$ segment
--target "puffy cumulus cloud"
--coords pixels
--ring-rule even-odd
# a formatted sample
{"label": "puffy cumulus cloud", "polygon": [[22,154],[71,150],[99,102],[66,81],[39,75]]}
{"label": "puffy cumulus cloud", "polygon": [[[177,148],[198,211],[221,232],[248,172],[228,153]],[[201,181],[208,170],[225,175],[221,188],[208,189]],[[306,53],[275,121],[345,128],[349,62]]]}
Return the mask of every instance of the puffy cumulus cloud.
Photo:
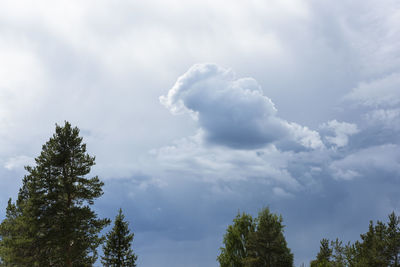
{"label": "puffy cumulus cloud", "polygon": [[215,64],[195,64],[186,73],[179,77],[175,84],[169,91],[167,95],[160,97],[160,102],[174,114],[189,113],[198,120],[200,126],[204,131],[205,137],[210,143],[221,144],[229,147],[250,149],[259,148],[272,143],[282,143],[284,148],[291,149],[291,143],[314,149],[323,147],[318,133],[295,123],[290,123],[278,117],[276,108],[270,98],[263,96],[263,92],[257,81],[252,78],[237,78],[232,70],[223,68]]}
{"label": "puffy cumulus cloud", "polygon": [[[383,216],[400,206],[398,193],[399,95],[396,89],[399,78],[399,9],[396,0],[314,1],[303,0],[199,1],[158,0],[140,1],[52,1],[3,0],[0,12],[0,181],[0,187],[7,193],[0,196],[1,206],[6,207],[8,196],[16,196],[26,158],[21,156],[34,157],[54,130],[54,123],[69,120],[80,128],[90,153],[97,156],[97,165],[92,171],[103,179],[123,177],[127,179],[106,179],[105,195],[96,202],[99,211],[111,218],[115,217],[115,208],[122,205],[134,228],[140,262],[143,266],[213,266],[224,231],[239,209],[256,215],[260,206],[267,205],[284,216],[289,247],[293,249],[298,265],[311,260],[318,253],[319,240],[327,234],[356,240],[368,220]],[[194,121],[188,116],[170,116],[157,100],[166,85],[171,84],[195,62],[217,62],[253,78],[238,78],[230,71],[217,66],[186,80],[171,97],[165,96],[165,102],[174,112],[189,113],[199,121]],[[345,94],[355,105],[336,106]],[[303,149],[322,146],[321,139],[329,149]],[[198,135],[181,139],[193,135],[199,124],[202,128]],[[141,155],[156,147],[148,157]],[[260,86],[268,89],[264,96]],[[274,105],[269,98],[279,107],[279,115]],[[211,141],[225,146],[212,146]],[[182,247],[188,252],[182,257]],[[325,122],[325,128],[317,128]]]}
{"label": "puffy cumulus cloud", "polygon": [[[327,133],[324,137],[328,143],[332,144],[337,147],[343,147],[347,145],[349,141],[349,136],[356,134],[360,131],[359,130],[356,124],[344,122],[339,122],[336,120],[332,120],[321,125],[321,129],[328,132]],[[331,131],[335,135],[329,135]]]}

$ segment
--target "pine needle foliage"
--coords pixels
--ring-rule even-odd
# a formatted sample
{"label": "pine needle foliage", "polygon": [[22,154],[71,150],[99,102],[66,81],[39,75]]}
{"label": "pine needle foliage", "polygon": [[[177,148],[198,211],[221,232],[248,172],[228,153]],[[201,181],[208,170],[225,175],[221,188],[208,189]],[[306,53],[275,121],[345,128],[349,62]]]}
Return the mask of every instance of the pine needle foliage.
{"label": "pine needle foliage", "polygon": [[121,207],[118,214],[115,219],[114,225],[112,229],[106,236],[106,243],[103,247],[104,256],[102,258],[102,262],[105,267],[135,267],[136,265],[137,256],[133,252],[131,247],[134,235],[129,229],[129,223],[125,221],[125,217],[122,212]]}
{"label": "pine needle foliage", "polygon": [[24,178],[15,204],[9,201],[5,218],[0,226],[0,255],[3,266],[92,266],[97,258],[96,248],[104,241],[99,235],[100,231],[111,222],[107,219],[99,219],[90,206],[94,204],[94,200],[103,194],[102,188],[103,184],[97,176],[87,178],[91,168],[95,163],[95,158],[87,154],[85,145],[82,141],[77,127],[73,128],[69,122],[65,122],[64,126],[56,125],[56,132],[43,146],[40,155],[35,159],[36,165],[24,167],[28,173]]}

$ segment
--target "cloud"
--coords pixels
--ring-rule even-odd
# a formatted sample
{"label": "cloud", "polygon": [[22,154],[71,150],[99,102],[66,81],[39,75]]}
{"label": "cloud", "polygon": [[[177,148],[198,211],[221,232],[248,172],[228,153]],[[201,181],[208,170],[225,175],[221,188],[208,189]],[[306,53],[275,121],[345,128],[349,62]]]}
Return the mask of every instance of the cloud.
{"label": "cloud", "polygon": [[[349,154],[338,160],[332,160],[329,167],[333,172],[333,177],[337,179],[342,179],[349,180],[358,177],[370,177],[379,173],[379,176],[383,176],[383,174],[390,174],[390,176],[394,175],[394,178],[400,174],[400,154],[399,145],[393,144],[386,144],[384,145],[368,147]],[[375,179],[379,179],[379,177],[375,177]]]}
{"label": "cloud", "polygon": [[400,108],[389,108],[387,109],[375,109],[369,112],[365,115],[365,118],[370,125],[376,125],[380,127],[384,127],[385,129],[386,130],[391,129],[396,131],[400,131]]}
{"label": "cloud", "polygon": [[30,157],[22,155],[20,156],[18,156],[10,158],[4,163],[4,168],[6,168],[8,170],[22,169],[25,166],[30,165],[28,166],[33,166],[34,164],[34,159]]}
{"label": "cloud", "polygon": [[349,123],[343,122],[339,122],[335,120],[333,120],[326,123],[322,124],[320,128],[323,130],[329,131],[333,132],[333,136],[328,133],[325,137],[328,143],[335,145],[337,147],[343,147],[347,145],[349,140],[349,136],[356,134],[360,131],[359,130],[356,124]]}
{"label": "cloud", "polygon": [[206,140],[210,143],[219,144],[234,148],[252,149],[262,147],[268,144],[279,142],[285,145],[281,147],[291,148],[290,143],[295,143],[305,147],[314,149],[323,147],[318,133],[295,123],[290,123],[278,117],[276,108],[271,99],[263,95],[263,91],[257,81],[252,78],[237,78],[231,70],[223,68],[215,64],[195,64],[186,73],[179,77],[176,83],[169,91],[167,96],[160,96],[160,102],[174,114],[189,113],[197,120],[205,135]]}
{"label": "cloud", "polygon": [[279,187],[274,187],[273,190],[272,190],[275,195],[281,198],[288,198],[293,197],[293,194],[287,192],[283,189]]}
{"label": "cloud", "polygon": [[[16,197],[23,173],[24,156],[35,156],[54,130],[54,123],[68,120],[80,128],[91,155],[96,155],[97,165],[91,171],[106,181],[105,194],[96,204],[99,211],[112,218],[121,202],[135,230],[135,247],[142,266],[213,266],[225,229],[239,209],[256,215],[260,206],[269,205],[284,216],[289,246],[293,249],[297,263],[307,262],[318,253],[319,240],[329,234],[332,239],[341,234],[347,240],[356,240],[368,220],[383,216],[400,206],[398,187],[400,114],[399,109],[399,13],[396,1],[302,1],[193,1],[161,0],[139,1],[62,1],[56,4],[46,1],[4,1],[0,12],[0,181],[5,193],[0,200],[5,208],[9,196]],[[220,66],[199,66],[197,71],[187,72],[186,89],[177,85],[178,90],[163,98],[171,111],[193,116],[171,116],[157,98],[196,62],[217,62],[222,66],[232,67],[241,77]],[[339,101],[346,95],[352,106]],[[211,245],[203,240],[212,237]],[[182,248],[189,248],[183,256]]]}
{"label": "cloud", "polygon": [[384,107],[393,106],[398,106],[400,103],[400,73],[397,72],[369,82],[362,82],[348,94],[345,98],[366,106],[375,107],[386,106]]}
{"label": "cloud", "polygon": [[145,160],[157,163],[160,173],[156,173],[150,166],[145,169],[154,176],[159,177],[163,177],[168,180],[169,173],[180,173],[180,176],[187,177],[187,179],[197,180],[209,183],[216,184],[223,182],[245,181],[254,180],[259,181],[262,183],[279,185],[290,190],[298,190],[302,187],[297,180],[288,172],[287,167],[288,161],[292,156],[290,152],[281,152],[274,146],[268,146],[262,149],[252,150],[233,149],[229,147],[219,146],[207,146],[203,141],[203,133],[200,131],[194,136],[177,140],[174,144],[157,149],[152,150],[150,154],[152,160]]}

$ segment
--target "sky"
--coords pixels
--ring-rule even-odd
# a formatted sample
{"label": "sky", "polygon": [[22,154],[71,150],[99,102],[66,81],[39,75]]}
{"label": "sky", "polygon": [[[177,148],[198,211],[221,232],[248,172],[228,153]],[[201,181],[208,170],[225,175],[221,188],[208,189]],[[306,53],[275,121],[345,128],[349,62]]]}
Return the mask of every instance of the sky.
{"label": "sky", "polygon": [[360,234],[367,231],[369,220],[385,220],[390,211],[400,212],[400,3],[395,0],[331,0],[325,1],[309,0],[187,1],[171,0],[101,0],[19,1],[3,0],[0,4],[0,177],[2,217],[9,197],[15,198],[25,173],[24,166],[33,164],[43,145],[54,133],[55,125],[68,121],[79,128],[90,155],[96,156],[96,164],[91,173],[100,177],[105,183],[103,196],[96,201],[94,208],[100,216],[114,218],[121,206],[135,235],[133,246],[140,266],[202,267],[219,265],[216,260],[226,228],[239,211],[256,215],[264,206],[283,216],[286,240],[294,255],[296,266],[310,261],[318,252],[320,239],[338,237],[346,242],[358,240]]}

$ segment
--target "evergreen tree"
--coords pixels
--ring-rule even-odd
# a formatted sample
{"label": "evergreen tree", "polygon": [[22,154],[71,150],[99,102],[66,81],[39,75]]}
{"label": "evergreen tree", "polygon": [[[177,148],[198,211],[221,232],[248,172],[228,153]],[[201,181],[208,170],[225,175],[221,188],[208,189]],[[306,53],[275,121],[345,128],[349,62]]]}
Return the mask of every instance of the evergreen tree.
{"label": "evergreen tree", "polygon": [[245,260],[245,267],[289,267],[293,266],[293,255],[287,245],[283,232],[284,225],[282,223],[282,216],[270,213],[269,209],[265,208],[260,212],[258,217],[256,220],[256,231],[250,234],[248,245],[248,256]]}
{"label": "evergreen tree", "polygon": [[343,241],[342,243],[337,237],[335,241],[331,241],[331,245],[333,253],[332,256],[332,266],[337,267],[345,267],[346,265],[346,256],[345,251],[346,249],[344,245],[343,247]]}
{"label": "evergreen tree", "polygon": [[103,247],[104,256],[102,258],[102,262],[104,266],[109,267],[136,267],[135,261],[137,260],[137,256],[132,252],[131,244],[133,240],[134,234],[129,231],[128,222],[124,221],[124,216],[121,209],[119,209],[119,212],[115,219],[114,226],[111,231],[107,234],[106,239],[106,243]]}
{"label": "evergreen tree", "polygon": [[254,224],[253,219],[250,215],[243,213],[241,214],[239,213],[233,221],[233,225],[229,225],[223,241],[225,247],[220,248],[221,254],[216,258],[219,262],[221,267],[243,267],[244,265],[243,259],[248,256],[247,249],[248,238],[250,233],[254,232],[255,228]]}
{"label": "evergreen tree", "polygon": [[37,264],[33,264],[37,251],[37,247],[36,249],[32,238],[34,226],[32,223],[29,228],[29,223],[34,221],[27,216],[22,216],[21,212],[13,202],[9,199],[6,211],[6,217],[3,221],[0,226],[1,239],[0,244],[0,251],[2,266],[38,266]]}
{"label": "evergreen tree", "polygon": [[349,243],[343,247],[341,240],[340,242],[337,238],[335,242],[331,242],[331,247],[329,247],[328,239],[323,239],[321,242],[320,252],[318,253],[317,258],[311,262],[311,267],[321,267],[325,266],[332,267],[363,267],[367,266],[372,267],[399,267],[400,243],[400,218],[393,212],[388,216],[390,221],[386,224],[380,221],[375,224],[370,220],[368,231],[365,233],[360,235],[361,240],[357,241],[353,244]]}
{"label": "evergreen tree", "polygon": [[327,239],[322,239],[320,242],[320,250],[318,254],[317,255],[317,259],[313,261],[310,263],[310,267],[327,267],[331,266],[330,261],[330,259],[332,255],[332,250],[329,245],[329,240]]}
{"label": "evergreen tree", "polygon": [[391,267],[399,267],[400,265],[400,257],[399,259],[400,253],[400,217],[396,216],[394,212],[392,212],[389,216],[389,220],[387,230],[387,256]]}
{"label": "evergreen tree", "polygon": [[86,178],[95,162],[95,158],[86,153],[86,145],[82,143],[78,128],[72,128],[70,123],[66,122],[63,127],[56,125],[56,133],[43,145],[41,154],[35,159],[36,167],[26,167],[28,174],[24,177],[22,186],[19,192],[16,204],[9,203],[5,220],[0,224],[0,256],[6,266],[90,266],[96,261],[97,255],[96,249],[103,240],[98,233],[109,223],[109,219],[99,219],[89,206],[93,205],[95,199],[103,195],[102,188],[103,184],[98,177]]}
{"label": "evergreen tree", "polygon": [[239,213],[233,221],[233,225],[228,226],[227,232],[224,236],[224,244],[226,246],[221,248],[221,253],[217,258],[221,267],[293,267],[293,255],[288,247],[283,234],[283,230],[282,217],[275,214],[270,213],[269,209],[265,208],[260,212],[258,217],[254,220],[250,215],[243,213],[241,216]]}

